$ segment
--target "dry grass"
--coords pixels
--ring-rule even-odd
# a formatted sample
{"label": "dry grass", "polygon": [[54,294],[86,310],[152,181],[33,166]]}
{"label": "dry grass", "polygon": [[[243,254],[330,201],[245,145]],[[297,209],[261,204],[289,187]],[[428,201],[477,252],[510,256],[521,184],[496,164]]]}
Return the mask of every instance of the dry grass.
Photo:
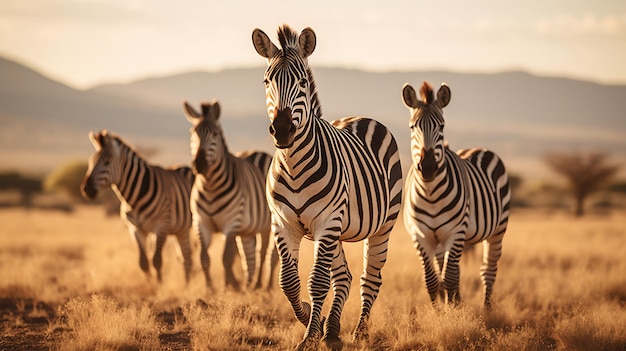
{"label": "dry grass", "polygon": [[[169,240],[164,251],[164,284],[148,280],[139,269],[137,247],[118,218],[106,218],[101,209],[85,206],[72,215],[40,211],[0,210],[0,349],[79,350],[213,350],[292,349],[301,339],[305,328],[295,320],[286,300],[276,286],[273,292],[232,292],[222,290],[221,240],[215,240],[211,250],[216,292],[207,291],[196,260],[194,277],[187,287],[184,283],[182,263],[175,255],[174,240]],[[622,213],[577,219],[567,216],[518,211],[513,213],[495,286],[493,308],[488,314],[482,311],[478,252],[463,258],[461,288],[464,304],[457,308],[432,309],[422,281],[419,261],[401,222],[393,234],[388,262],[383,271],[384,283],[370,321],[371,336],[368,345],[352,343],[350,333],[356,324],[359,311],[358,277],[362,266],[360,244],[345,245],[354,278],[353,287],[342,318],[342,337],[346,350],[621,350],[626,349],[626,216]],[[306,280],[312,257],[310,242],[304,242],[301,251],[301,277]]]}

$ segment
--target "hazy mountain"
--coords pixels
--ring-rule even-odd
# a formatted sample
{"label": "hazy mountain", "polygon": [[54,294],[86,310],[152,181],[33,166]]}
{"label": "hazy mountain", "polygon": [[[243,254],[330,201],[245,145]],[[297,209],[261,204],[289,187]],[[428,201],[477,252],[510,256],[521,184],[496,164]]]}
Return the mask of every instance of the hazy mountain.
{"label": "hazy mountain", "polygon": [[[381,120],[395,133],[407,168],[409,146],[408,111],[402,104],[400,94],[402,85],[408,81],[418,90],[422,81],[427,80],[437,88],[444,81],[452,89],[452,101],[445,110],[446,136],[452,148],[487,147],[499,153],[514,172],[533,174],[541,165],[540,156],[548,151],[569,149],[580,150],[606,150],[621,160],[626,160],[626,86],[614,86],[554,77],[538,77],[522,72],[509,72],[493,74],[467,74],[438,71],[421,72],[417,71],[378,73],[336,68],[313,67],[325,118],[329,120],[348,115],[363,115]],[[93,152],[86,135],[89,130],[109,129],[118,133],[135,145],[158,150],[154,161],[160,164],[189,161],[188,133],[189,125],[182,113],[182,101],[187,100],[196,106],[203,100],[219,99],[222,107],[222,119],[231,152],[254,147],[273,152],[267,129],[263,80],[264,67],[225,70],[217,72],[193,72],[141,80],[126,84],[106,84],[84,91],[74,90],[12,61],[0,60],[0,122],[1,168],[48,169],[69,158],[86,158]]]}

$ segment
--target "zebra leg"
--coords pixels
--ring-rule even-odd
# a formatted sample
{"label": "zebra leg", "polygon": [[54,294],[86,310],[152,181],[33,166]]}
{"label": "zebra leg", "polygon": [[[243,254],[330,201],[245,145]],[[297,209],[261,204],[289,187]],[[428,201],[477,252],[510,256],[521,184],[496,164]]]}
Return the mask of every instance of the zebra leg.
{"label": "zebra leg", "polygon": [[237,255],[237,249],[236,236],[231,233],[225,233],[225,245],[222,260],[225,272],[225,281],[226,287],[230,287],[236,291],[240,291],[240,282],[236,278],[233,271],[233,267],[234,261]]}
{"label": "zebra leg", "polygon": [[484,308],[489,310],[491,306],[491,298],[493,287],[495,281],[497,269],[497,265],[502,253],[502,239],[504,235],[504,231],[491,237],[483,242],[483,262],[480,269],[481,281],[482,279],[484,290]]}
{"label": "zebra leg", "polygon": [[249,236],[238,236],[239,242],[239,252],[241,259],[243,268],[246,273],[246,287],[249,288],[252,284],[255,277],[256,269],[257,254],[256,249],[256,235],[251,235]]}
{"label": "zebra leg", "polygon": [[387,259],[388,245],[389,235],[393,226],[390,226],[386,232],[372,236],[365,240],[364,247],[364,258],[363,273],[360,279],[361,307],[361,313],[359,322],[353,333],[355,341],[367,340],[369,337],[369,332],[368,321],[372,307],[377,297],[382,281],[381,271]]}
{"label": "zebra leg", "polygon": [[339,339],[340,325],[340,319],[344,304],[348,297],[352,278],[341,243],[339,242],[335,253],[330,271],[331,273],[331,280],[334,296],[332,306],[329,315],[324,324],[324,336],[322,340],[330,350],[340,350],[343,346],[343,342]]}
{"label": "zebra leg", "polygon": [[267,255],[266,261],[269,261],[269,276],[267,282],[267,290],[269,291],[273,289],[275,278],[276,273],[276,269],[279,259],[278,249],[275,244],[273,239],[271,240],[269,248]]}
{"label": "zebra leg", "polygon": [[190,240],[190,235],[188,230],[184,232],[177,235],[177,239],[184,261],[185,282],[187,286],[191,278],[192,263],[192,252]]}
{"label": "zebra leg", "polygon": [[292,306],[296,318],[306,327],[309,323],[311,308],[308,303],[301,301],[300,297],[301,291],[301,283],[298,271],[298,257],[300,244],[302,237],[294,235],[280,235],[283,233],[276,233],[274,237],[277,250],[280,256],[280,261],[281,265],[279,275],[279,284],[281,289]]}
{"label": "zebra leg", "polygon": [[423,274],[426,287],[433,307],[436,307],[436,302],[437,296],[440,290],[440,276],[434,266],[434,262],[433,262],[429,253],[429,249],[423,245],[418,243],[414,243],[416,247],[419,252],[422,264],[423,270]]}
{"label": "zebra leg", "polygon": [[269,244],[269,231],[266,231],[259,234],[261,241],[259,256],[259,268],[256,283],[254,289],[260,289],[263,284],[263,277],[265,268],[267,265],[266,261]]}
{"label": "zebra leg", "polygon": [[[435,268],[436,273],[438,277],[442,277],[442,273],[444,265],[445,259],[445,252],[442,250],[438,250],[436,254],[436,261],[437,265]],[[442,302],[445,302],[445,290],[443,286],[443,284],[439,284],[438,293],[439,297]]]}
{"label": "zebra leg", "polygon": [[162,251],[165,241],[167,237],[166,234],[156,233],[156,246],[155,251],[153,257],[153,265],[157,273],[158,282],[162,282],[162,274],[161,270],[162,266]]}
{"label": "zebra leg", "polygon": [[323,304],[327,296],[330,286],[330,271],[333,261],[334,253],[340,245],[339,238],[339,232],[316,238],[314,248],[314,263],[309,275],[308,282],[308,291],[311,302],[311,312],[304,338],[295,350],[316,350],[321,337],[323,320],[321,318],[321,312]]}
{"label": "zebra leg", "polygon": [[200,219],[194,213],[194,223],[193,228],[198,233],[200,240],[201,247],[200,252],[200,260],[203,271],[205,277],[206,287],[213,290],[212,282],[210,274],[210,258],[208,254],[208,249],[210,245],[211,239],[212,234],[208,227],[202,223]]}
{"label": "zebra leg", "polygon": [[464,234],[458,234],[452,244],[451,247],[446,249],[443,271],[442,270],[443,284],[446,291],[446,300],[448,304],[456,304],[460,302],[459,284],[460,278],[460,267],[459,263],[464,244]]}
{"label": "zebra leg", "polygon": [[138,245],[139,251],[139,264],[142,271],[149,277],[150,275],[150,271],[149,264],[146,252],[147,238],[147,233],[140,230],[134,226],[129,226],[129,230],[132,236],[134,236]]}

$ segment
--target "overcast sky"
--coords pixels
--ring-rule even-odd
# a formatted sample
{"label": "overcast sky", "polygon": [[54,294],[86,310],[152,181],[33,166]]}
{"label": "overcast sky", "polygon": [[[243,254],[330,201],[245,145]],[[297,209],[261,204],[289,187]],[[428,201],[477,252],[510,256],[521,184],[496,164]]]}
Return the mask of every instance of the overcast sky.
{"label": "overcast sky", "polygon": [[73,87],[85,88],[104,82],[124,82],[149,76],[174,74],[191,70],[214,70],[243,66],[261,66],[266,63],[255,51],[251,42],[251,31],[258,26],[275,39],[278,25],[286,23],[298,30],[310,25],[317,34],[317,47],[309,62],[313,67],[329,65],[374,70],[442,69],[466,72],[490,72],[506,70],[523,70],[542,75],[557,75],[608,83],[626,84],[626,0],[556,0],[392,1],[346,0],[288,1],[128,0],[0,0],[0,55],[26,64]]}

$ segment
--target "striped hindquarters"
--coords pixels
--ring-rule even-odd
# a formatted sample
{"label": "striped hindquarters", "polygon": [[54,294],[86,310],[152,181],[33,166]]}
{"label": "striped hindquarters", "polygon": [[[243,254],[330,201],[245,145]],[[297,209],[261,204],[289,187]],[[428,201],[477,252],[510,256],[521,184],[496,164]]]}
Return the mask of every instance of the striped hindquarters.
{"label": "striped hindquarters", "polygon": [[494,153],[488,150],[480,149],[465,149],[457,152],[459,158],[467,162],[466,175],[470,200],[470,221],[466,241],[473,243],[483,240],[493,234],[499,233],[501,228],[505,228],[508,221],[511,196],[508,175],[501,159]]}

